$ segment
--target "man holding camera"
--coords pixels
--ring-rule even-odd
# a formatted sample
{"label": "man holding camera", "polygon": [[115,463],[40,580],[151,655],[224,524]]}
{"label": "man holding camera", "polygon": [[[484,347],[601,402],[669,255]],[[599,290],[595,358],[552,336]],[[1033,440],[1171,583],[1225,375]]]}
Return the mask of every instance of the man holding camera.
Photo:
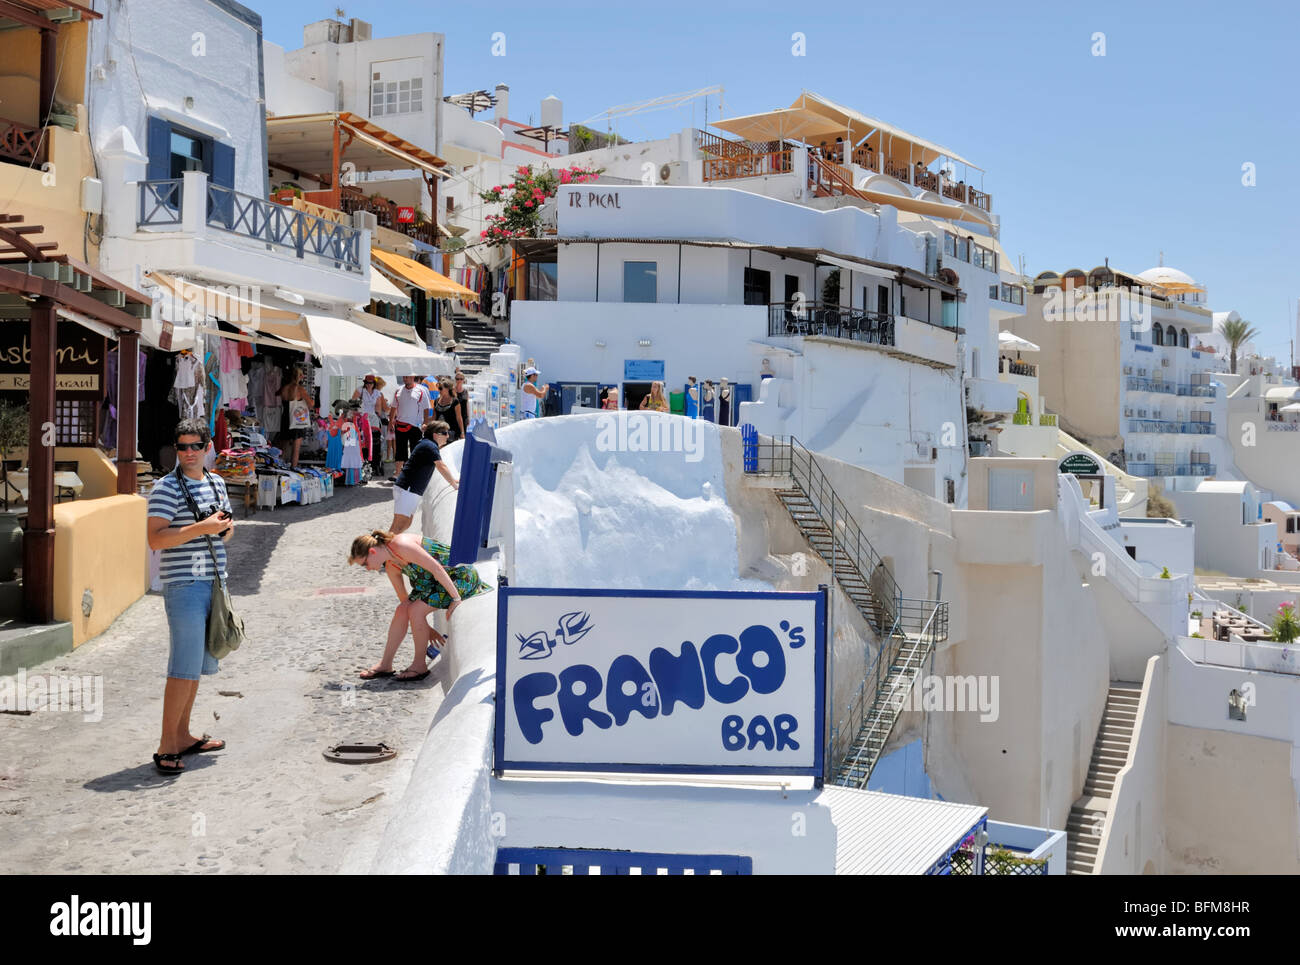
{"label": "man holding camera", "polygon": [[199,419],[184,419],[175,429],[177,469],[156,481],[148,500],[148,546],[161,552],[161,581],[170,634],[170,653],[164,697],[162,734],[153,764],[160,773],[175,774],[184,770],[182,755],[222,750],[226,743],[208,736],[196,737],[190,732],[190,718],[201,675],[216,674],[219,664],[206,650],[206,628],[215,576],[214,563],[223,581],[226,577],[226,543],[233,533],[234,519],[223,479],[204,470],[204,458],[211,442],[206,422]]}

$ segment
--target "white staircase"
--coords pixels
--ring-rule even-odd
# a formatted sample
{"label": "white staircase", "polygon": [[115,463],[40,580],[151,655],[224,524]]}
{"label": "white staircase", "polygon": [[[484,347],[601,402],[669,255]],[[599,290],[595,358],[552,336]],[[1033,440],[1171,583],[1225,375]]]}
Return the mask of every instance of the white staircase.
{"label": "white staircase", "polygon": [[1083,794],[1072,806],[1067,824],[1067,874],[1094,874],[1103,833],[1109,817],[1111,800],[1118,772],[1129,762],[1132,738],[1141,694],[1141,684],[1112,682],[1109,689],[1105,710],[1095,743]]}

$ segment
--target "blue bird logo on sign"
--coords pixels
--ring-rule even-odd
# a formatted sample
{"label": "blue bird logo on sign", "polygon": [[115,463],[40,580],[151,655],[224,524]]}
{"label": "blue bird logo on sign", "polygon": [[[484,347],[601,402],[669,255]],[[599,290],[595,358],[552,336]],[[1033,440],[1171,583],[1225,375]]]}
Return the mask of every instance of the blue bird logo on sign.
{"label": "blue bird logo on sign", "polygon": [[592,629],[589,613],[581,611],[573,611],[560,616],[553,638],[544,630],[539,630],[527,636],[516,634],[520,647],[520,659],[537,660],[548,658],[560,642],[569,645],[576,643]]}

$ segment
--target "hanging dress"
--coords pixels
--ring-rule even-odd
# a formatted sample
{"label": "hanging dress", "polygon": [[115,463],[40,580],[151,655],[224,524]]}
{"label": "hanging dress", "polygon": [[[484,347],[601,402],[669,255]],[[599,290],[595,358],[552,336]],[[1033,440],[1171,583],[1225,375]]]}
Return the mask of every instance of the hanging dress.
{"label": "hanging dress", "polygon": [[340,428],[338,436],[341,440],[341,456],[340,465],[344,472],[343,484],[350,486],[357,485],[361,479],[362,458],[359,434],[354,424],[346,423]]}
{"label": "hanging dress", "polygon": [[335,427],[330,427],[327,431],[328,439],[326,449],[326,467],[333,471],[342,471],[343,451],[343,443],[341,430]]}

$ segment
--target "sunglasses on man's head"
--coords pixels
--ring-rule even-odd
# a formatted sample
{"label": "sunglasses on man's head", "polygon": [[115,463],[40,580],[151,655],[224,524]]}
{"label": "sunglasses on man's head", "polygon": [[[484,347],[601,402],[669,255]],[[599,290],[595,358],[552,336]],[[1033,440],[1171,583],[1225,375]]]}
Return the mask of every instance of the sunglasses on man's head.
{"label": "sunglasses on man's head", "polygon": [[201,451],[207,449],[207,443],[196,442],[194,443],[176,443],[175,447],[178,452],[189,451]]}

